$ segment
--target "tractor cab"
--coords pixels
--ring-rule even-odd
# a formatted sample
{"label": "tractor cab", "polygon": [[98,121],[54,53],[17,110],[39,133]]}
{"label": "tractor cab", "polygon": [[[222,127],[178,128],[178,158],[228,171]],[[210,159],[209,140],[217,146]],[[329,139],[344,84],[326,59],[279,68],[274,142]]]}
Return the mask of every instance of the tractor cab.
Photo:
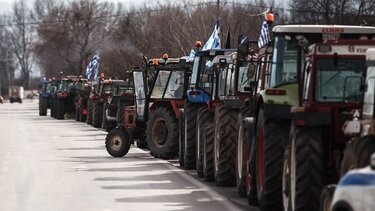
{"label": "tractor cab", "polygon": [[[214,67],[214,63],[213,61],[216,56],[221,55],[228,55],[235,52],[237,49],[212,49],[206,50],[196,52],[195,55],[192,72],[191,80],[189,86],[190,89],[187,92],[187,97],[190,102],[195,103],[204,103],[213,100],[215,95],[214,86],[214,74],[215,76]],[[227,59],[223,57],[222,62],[223,69],[224,67],[224,63],[227,64]],[[217,57],[217,65],[220,61]]]}

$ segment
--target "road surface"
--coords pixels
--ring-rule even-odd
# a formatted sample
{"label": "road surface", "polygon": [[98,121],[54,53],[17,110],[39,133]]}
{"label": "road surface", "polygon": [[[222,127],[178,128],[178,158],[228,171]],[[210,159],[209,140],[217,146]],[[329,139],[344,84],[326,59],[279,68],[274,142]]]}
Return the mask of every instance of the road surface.
{"label": "road surface", "polygon": [[219,188],[203,182],[194,175],[193,171],[187,172],[177,167],[175,162],[156,159],[150,156],[148,152],[133,147],[125,158],[113,158],[108,155],[104,147],[104,140],[106,132],[72,120],[56,120],[48,116],[44,117],[38,116],[38,106],[37,101],[32,102],[27,101],[23,104],[0,104],[0,210],[13,211],[75,211],[146,210],[154,211],[161,210],[211,210],[215,211],[228,210],[232,211],[241,210],[258,210],[248,206],[245,199],[239,198],[234,188]]}

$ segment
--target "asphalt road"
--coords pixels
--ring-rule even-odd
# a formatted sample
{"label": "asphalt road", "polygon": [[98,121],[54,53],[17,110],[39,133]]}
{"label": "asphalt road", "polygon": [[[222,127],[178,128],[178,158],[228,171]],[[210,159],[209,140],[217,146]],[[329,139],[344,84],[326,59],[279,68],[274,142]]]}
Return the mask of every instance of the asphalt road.
{"label": "asphalt road", "polygon": [[191,171],[187,172],[179,168],[175,161],[167,161],[156,159],[150,156],[148,152],[133,147],[125,158],[113,158],[108,155],[104,147],[104,140],[106,132],[94,128],[83,123],[79,123],[73,120],[55,120],[48,116],[44,117],[38,116],[38,100],[33,101],[27,101],[23,104],[0,104],[0,210],[9,211],[52,211],[139,210],[145,211],[170,210],[212,210],[216,211],[227,210],[233,211],[240,210],[258,210],[248,206],[245,199],[239,198],[234,188],[218,188],[212,184],[203,182]]}

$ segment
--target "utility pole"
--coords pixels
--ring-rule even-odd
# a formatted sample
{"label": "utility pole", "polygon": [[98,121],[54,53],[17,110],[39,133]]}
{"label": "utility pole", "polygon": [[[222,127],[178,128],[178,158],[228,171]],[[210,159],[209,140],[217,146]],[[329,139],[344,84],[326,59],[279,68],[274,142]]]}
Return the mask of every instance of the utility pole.
{"label": "utility pole", "polygon": [[217,0],[217,19],[219,19],[219,15],[220,5],[220,0]]}

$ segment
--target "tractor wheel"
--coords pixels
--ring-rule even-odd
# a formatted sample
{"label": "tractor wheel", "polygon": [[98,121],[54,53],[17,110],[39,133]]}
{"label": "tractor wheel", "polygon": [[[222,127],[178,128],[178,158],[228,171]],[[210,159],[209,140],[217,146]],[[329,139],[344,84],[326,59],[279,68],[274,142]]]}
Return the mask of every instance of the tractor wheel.
{"label": "tractor wheel", "polygon": [[107,152],[112,156],[115,157],[121,157],[125,156],[128,152],[130,148],[130,144],[129,135],[126,130],[118,128],[116,128],[112,130],[107,134],[105,143]]}
{"label": "tractor wheel", "polygon": [[92,119],[92,123],[95,128],[100,128],[102,126],[103,116],[103,104],[99,102],[93,102],[93,107],[92,112],[93,114]]}
{"label": "tractor wheel", "polygon": [[318,128],[297,128],[293,131],[292,131],[290,147],[288,150],[289,154],[288,160],[284,161],[283,186],[285,187],[283,195],[283,200],[284,210],[303,211],[312,211],[319,210],[320,195],[326,178],[325,176],[324,169],[325,164],[322,131]]}
{"label": "tractor wheel", "polygon": [[185,116],[184,121],[185,119],[184,126],[185,143],[184,146],[184,165],[185,169],[194,169],[196,166],[196,143],[197,145],[196,136],[196,122],[199,105],[198,104],[186,103],[184,108]]}
{"label": "tractor wheel", "polygon": [[333,198],[334,193],[336,186],[337,185],[329,185],[325,187],[324,188],[321,193],[320,198],[320,211],[329,211],[332,209],[330,209]]}
{"label": "tractor wheel", "polygon": [[362,168],[368,165],[369,165],[370,158],[373,152],[374,154],[375,150],[375,136],[363,136],[365,137],[361,137],[357,142],[355,146],[355,167],[358,168]]}
{"label": "tractor wheel", "polygon": [[46,98],[40,97],[39,100],[39,116],[45,116],[47,115],[47,111],[48,103]]}
{"label": "tractor wheel", "polygon": [[178,123],[174,113],[171,109],[164,107],[157,107],[154,111],[147,123],[147,138],[148,146],[150,150],[152,155],[157,158],[168,159],[173,158],[178,152],[178,138],[179,132]]}
{"label": "tractor wheel", "polygon": [[50,101],[50,116],[53,117],[54,117],[55,107],[55,102],[54,98],[51,98]]}
{"label": "tractor wheel", "polygon": [[92,100],[88,100],[87,105],[87,110],[88,114],[87,112],[86,122],[87,124],[92,125],[93,117],[93,102]]}
{"label": "tractor wheel", "polygon": [[147,141],[146,137],[141,137],[137,140],[136,144],[138,148],[142,149],[146,149],[148,148]]}
{"label": "tractor wheel", "polygon": [[[253,122],[247,119],[244,119],[239,127],[238,134],[237,150],[241,149],[240,145],[244,144],[245,151],[243,151],[245,156],[245,160],[243,161],[245,166],[245,173],[240,176],[245,177],[246,193],[249,205],[256,206],[258,205],[257,196],[256,182],[255,169],[255,151],[253,147],[253,134],[254,128]],[[240,181],[244,178],[238,178],[241,173],[240,169],[238,167],[237,172],[237,181]],[[240,166],[241,159],[238,159],[242,156],[238,156],[237,162],[237,166]],[[238,186],[237,187],[239,194],[242,189]]]}
{"label": "tractor wheel", "polygon": [[81,109],[79,107],[75,107],[75,119],[76,121],[80,121],[81,111],[80,113]]}
{"label": "tractor wheel", "polygon": [[237,131],[236,136],[237,134],[236,149],[236,182],[237,190],[241,198],[242,197],[246,197],[247,195],[247,188],[246,190],[247,181],[246,183],[247,177],[247,167],[246,162],[247,154],[250,153],[250,149],[249,144],[246,143],[250,141],[248,136],[246,136],[246,130],[244,130],[243,125],[243,119],[246,117],[250,116],[251,112],[251,106],[247,106],[242,109],[241,110],[238,116],[237,121]]}
{"label": "tractor wheel", "polygon": [[235,151],[236,143],[236,124],[237,120],[238,112],[234,110],[230,110],[226,109],[223,105],[219,105],[215,110],[215,124],[214,147],[214,162],[215,182],[217,186],[230,186],[235,184],[236,178],[235,168],[236,168],[235,163],[236,149]]}
{"label": "tractor wheel", "polygon": [[85,114],[82,114],[82,109],[80,109],[79,120],[81,122],[86,122],[87,116],[87,114],[83,115]]}
{"label": "tractor wheel", "polygon": [[183,109],[179,109],[180,116],[179,121],[179,126],[180,130],[179,135],[179,154],[178,152],[179,157],[179,161],[180,167],[184,167],[184,150],[185,136],[184,131],[185,133],[184,126],[184,111]]}
{"label": "tractor wheel", "polygon": [[346,143],[345,148],[343,154],[343,158],[341,163],[341,167],[340,174],[342,176],[355,167],[355,145],[358,141],[359,138],[354,138],[352,139]]}
{"label": "tractor wheel", "polygon": [[106,117],[106,111],[108,107],[108,103],[106,101],[103,105],[102,114],[102,121],[101,128],[105,129],[108,133],[107,128],[109,125],[109,123]]}
{"label": "tractor wheel", "polygon": [[212,113],[208,111],[208,107],[203,107],[198,110],[198,113],[196,121],[196,142],[197,140],[196,147],[196,169],[198,176],[202,178],[204,176],[203,165],[203,138],[204,125],[209,124],[207,123],[212,123],[213,114]]}
{"label": "tractor wheel", "polygon": [[254,145],[256,153],[255,163],[257,188],[257,197],[260,209],[263,210],[280,210],[282,206],[282,180],[283,160],[285,148],[285,143],[287,143],[289,139],[290,122],[275,119],[265,118],[263,109],[260,109],[257,119],[256,133],[255,138],[256,144]]}
{"label": "tractor wheel", "polygon": [[208,124],[203,126],[203,131],[202,135],[203,143],[203,169],[204,181],[210,182],[215,180],[214,179],[215,174],[214,171],[214,125],[211,123]]}
{"label": "tractor wheel", "polygon": [[56,107],[55,118],[59,120],[63,120],[64,119],[65,111],[65,100],[63,99],[58,99],[57,97],[56,101],[56,105],[55,103]]}
{"label": "tractor wheel", "polygon": [[117,118],[117,123],[124,123],[125,115],[125,110],[124,110],[126,106],[125,102],[124,104],[121,104],[118,109],[117,112],[116,116]]}

